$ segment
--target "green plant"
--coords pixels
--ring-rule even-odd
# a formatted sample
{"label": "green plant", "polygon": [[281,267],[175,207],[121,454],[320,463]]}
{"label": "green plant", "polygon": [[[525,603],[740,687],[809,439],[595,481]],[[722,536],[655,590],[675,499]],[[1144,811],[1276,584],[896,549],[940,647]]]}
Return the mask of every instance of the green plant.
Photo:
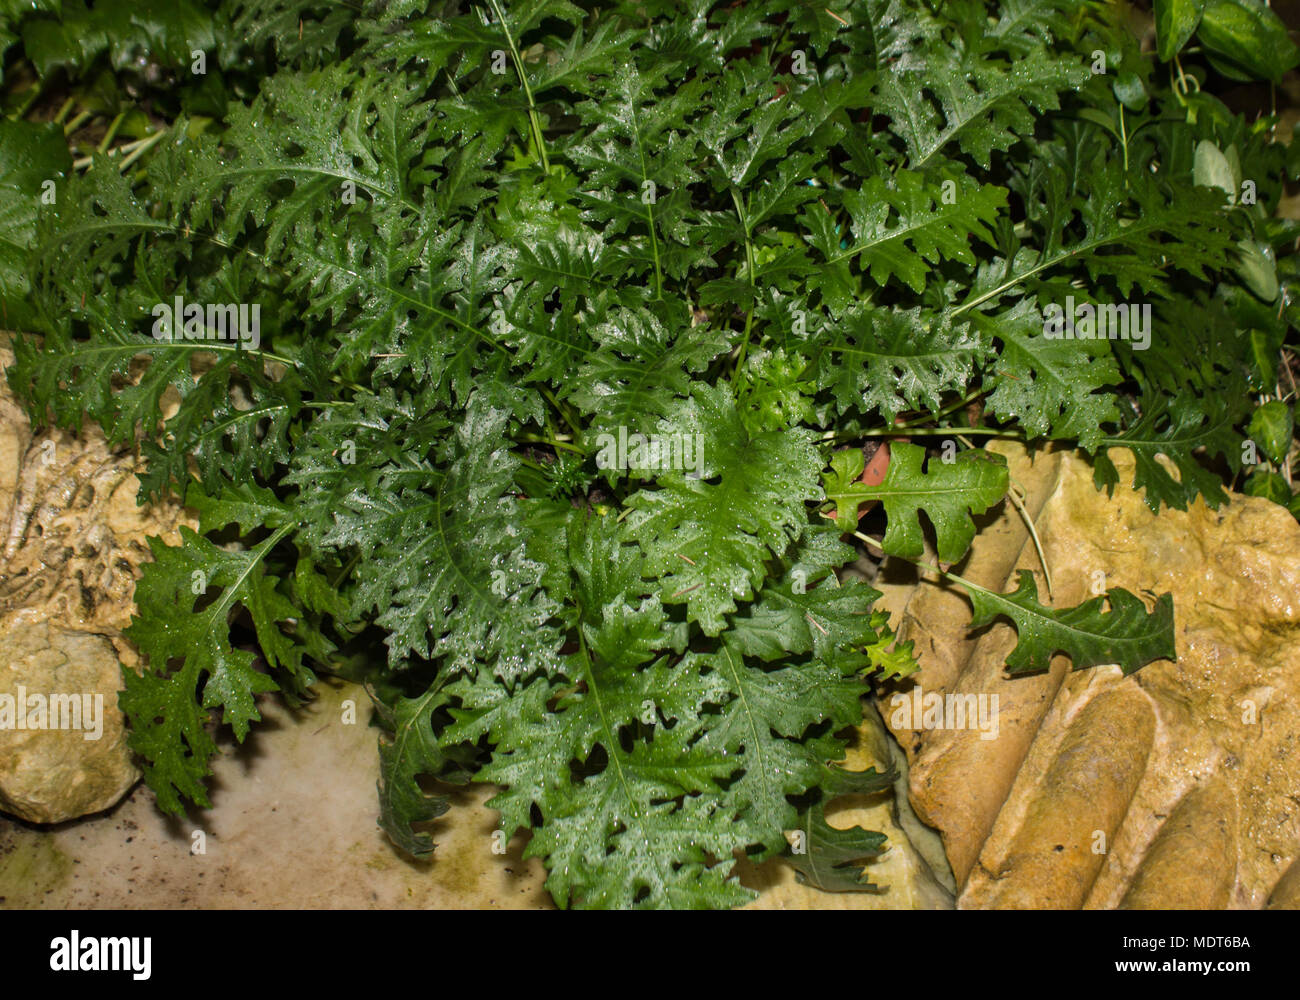
{"label": "green plant", "polygon": [[1275,81],[1300,62],[1300,53],[1290,40],[1284,23],[1263,0],[1154,0],[1154,14],[1157,31],[1157,52],[1162,60],[1176,59],[1180,51],[1195,39],[1212,67],[1229,78],[1238,81],[1266,79]]}
{"label": "green plant", "polygon": [[[1072,610],[1044,607],[1031,576],[1009,595],[976,588],[951,570],[1010,486],[1004,462],[973,444],[991,437],[1070,441],[1093,455],[1099,487],[1118,482],[1107,448],[1130,448],[1150,507],[1219,504],[1243,470],[1248,425],[1265,456],[1246,485],[1290,504],[1291,400],[1279,376],[1291,334],[1294,226],[1270,216],[1294,163],[1267,118],[1248,123],[1199,86],[1205,70],[1165,67],[1143,52],[1113,7],[1052,0],[740,4],[541,0],[464,6],[397,0],[352,7],[319,45],[270,47],[258,92],[201,121],[181,114],[131,171],[99,151],[76,173],[55,152],[0,195],[23,207],[56,175],[57,199],[16,235],[24,254],[0,273],[25,316],[9,378],[37,418],[75,427],[87,416],[146,457],[145,497],[181,492],[201,519],[179,548],[155,543],[130,634],[148,661],[120,698],[161,808],[205,805],[213,712],[243,740],[268,690],[303,699],[322,668],[366,680],[381,710],[381,822],[400,848],[422,857],[435,847],[426,825],[447,810],[417,779],[496,782],[503,831],[527,830],[560,905],[719,907],[750,898],[730,874],[736,851],[761,860],[787,851],[786,831],[803,828],[813,854],[793,858],[805,878],[828,889],[862,888],[880,835],[831,830],[821,812],[834,794],[886,787],[891,776],[837,767],[871,685],[915,670],[911,646],[895,644],[872,587],[838,573],[868,550],[922,558],[927,518],[945,578],[970,592],[976,625],[1004,615],[1020,634],[1011,670],[1043,669],[1054,652],[1130,670],[1173,653],[1173,607],[1117,590]],[[1152,308],[1149,340],[1057,338],[1051,316],[1069,300],[1095,310],[1135,297]],[[257,336],[215,342],[182,303],[261,305]],[[212,7],[217,36],[243,15],[287,26],[324,5],[243,2]],[[863,483],[863,442],[908,437],[894,442],[884,482]],[[860,510],[874,501],[883,539],[860,530]],[[179,296],[174,338],[160,326]]]}

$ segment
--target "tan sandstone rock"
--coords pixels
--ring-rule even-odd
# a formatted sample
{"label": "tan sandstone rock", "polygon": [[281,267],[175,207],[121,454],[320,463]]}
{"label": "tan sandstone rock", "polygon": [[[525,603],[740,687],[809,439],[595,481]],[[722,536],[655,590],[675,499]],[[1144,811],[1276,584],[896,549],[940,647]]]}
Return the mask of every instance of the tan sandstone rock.
{"label": "tan sandstone rock", "polygon": [[0,810],[35,823],[52,823],[105,809],[115,803],[140,778],[127,747],[122,714],[117,708],[117,692],[120,685],[120,664],[112,644],[102,635],[61,629],[46,622],[12,629],[0,635]]}
{"label": "tan sandstone rock", "polygon": [[[30,695],[102,694],[104,732],[99,740],[83,740],[81,732],[6,728],[0,699],[0,809],[32,822],[55,823],[111,807],[139,776],[125,743],[116,693],[120,686],[119,660],[133,667],[139,660],[132,646],[120,635],[134,613],[133,594],[141,564],[150,558],[146,538],[154,534],[176,544],[179,524],[195,525],[174,502],[138,508],[135,457],[111,451],[97,427],[87,426],[79,437],[57,430],[34,435],[5,382],[0,378],[0,697],[22,685]],[[13,354],[0,349],[0,369],[9,367]]]}
{"label": "tan sandstone rock", "polygon": [[[1039,453],[1033,463],[1019,446],[1004,446],[1013,478],[1023,486],[1053,576],[1055,605],[1068,606],[1088,599],[1096,585],[1125,588],[1148,599],[1168,591],[1174,595],[1177,662],[1156,661],[1126,679],[1113,665],[1069,673],[1069,660],[1058,656],[1047,674],[1011,679],[1002,668],[1015,640],[1013,627],[1001,622],[971,635],[968,604],[956,591],[930,584],[914,589],[915,573],[891,564],[886,566],[886,599],[905,638],[914,638],[922,669],[912,680],[926,692],[999,696],[997,737],[987,740],[975,729],[893,727],[911,762],[911,797],[919,815],[941,832],[958,883],[960,907],[1175,908],[1295,906],[1300,893],[1300,530],[1288,512],[1263,500],[1235,495],[1216,512],[1199,501],[1187,511],[1151,512],[1131,483],[1132,464],[1127,452],[1112,451],[1123,481],[1111,499],[1093,487],[1090,465],[1072,452]],[[983,531],[959,573],[986,587],[1013,590],[1015,569],[1032,569],[1045,596],[1041,565],[1018,514],[1007,508]],[[891,722],[891,691],[882,692],[881,713]]]}

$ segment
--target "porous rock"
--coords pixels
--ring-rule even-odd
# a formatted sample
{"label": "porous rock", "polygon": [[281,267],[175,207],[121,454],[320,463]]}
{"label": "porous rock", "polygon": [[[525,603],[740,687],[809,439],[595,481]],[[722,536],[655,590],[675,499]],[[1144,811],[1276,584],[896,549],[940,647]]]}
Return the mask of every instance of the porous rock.
{"label": "porous rock", "polygon": [[[98,427],[88,424],[78,436],[56,429],[35,434],[4,379],[0,377],[0,694],[52,695],[102,695],[104,731],[98,740],[84,740],[84,731],[15,728],[0,728],[0,810],[35,823],[58,823],[114,805],[140,776],[125,741],[123,716],[117,706],[121,663],[135,667],[139,656],[121,633],[134,613],[133,592],[142,564],[151,558],[146,539],[153,534],[176,545],[179,524],[194,526],[194,520],[174,501],[138,507],[137,458],[109,447]],[[0,374],[13,361],[12,352],[0,348]]]}
{"label": "porous rock", "polygon": [[54,823],[105,809],[115,804],[140,777],[127,748],[122,713],[116,708],[121,669],[113,645],[102,635],[62,629],[44,622],[0,633],[0,810],[34,823]]}

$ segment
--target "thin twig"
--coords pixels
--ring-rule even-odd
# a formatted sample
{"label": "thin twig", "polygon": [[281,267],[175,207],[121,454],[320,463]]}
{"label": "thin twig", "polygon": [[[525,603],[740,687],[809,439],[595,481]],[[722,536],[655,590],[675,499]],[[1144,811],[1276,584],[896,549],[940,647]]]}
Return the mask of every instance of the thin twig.
{"label": "thin twig", "polygon": [[70,136],[88,120],[93,116],[93,112],[88,110],[84,110],[75,116],[64,126],[65,136]]}
{"label": "thin twig", "polygon": [[[109,158],[113,158],[120,154],[127,154],[119,165],[119,170],[125,169],[141,154],[158,141],[168,131],[164,130],[138,140],[134,140],[117,147],[103,154]],[[73,164],[74,169],[79,170],[88,168],[93,162],[93,157],[87,156],[75,160]]]}
{"label": "thin twig", "polygon": [[119,171],[124,171],[136,161],[165,135],[166,135],[168,130],[164,129],[150,136],[139,144],[134,150],[127,154],[118,167]]}
{"label": "thin twig", "polygon": [[111,122],[103,138],[97,148],[97,152],[104,153],[108,150],[120,127],[125,118],[126,112],[120,112]]}
{"label": "thin twig", "polygon": [[61,125],[68,114],[74,106],[74,99],[69,96],[61,106],[52,120],[53,123]]}
{"label": "thin twig", "polygon": [[1008,492],[1007,496],[1022,518],[1031,537],[1043,570],[1049,598],[1053,598],[1053,586],[1050,566],[1047,560],[1035,525],[1017,492],[1014,485]]}

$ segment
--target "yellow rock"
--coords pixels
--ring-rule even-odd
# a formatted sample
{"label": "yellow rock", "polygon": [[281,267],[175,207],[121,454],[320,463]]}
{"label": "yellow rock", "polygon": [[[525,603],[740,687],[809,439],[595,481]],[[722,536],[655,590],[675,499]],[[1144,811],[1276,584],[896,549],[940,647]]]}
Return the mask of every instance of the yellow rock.
{"label": "yellow rock", "polygon": [[[180,524],[196,525],[174,502],[138,508],[135,457],[112,452],[97,427],[88,426],[79,438],[57,430],[34,436],[24,414],[0,378],[0,798],[0,809],[32,822],[56,823],[110,807],[139,779],[123,734],[123,718],[117,706],[121,662],[135,666],[139,657],[121,634],[134,612],[133,595],[141,564],[151,558],[145,538],[155,534],[175,544]],[[97,695],[103,707],[101,738],[84,740],[84,730],[22,729],[5,727],[3,695],[16,696],[20,686],[39,701],[57,695],[66,709],[69,695],[93,707]],[[0,349],[0,370],[13,361],[11,352]]]}
{"label": "yellow rock", "polygon": [[105,809],[116,803],[140,777],[126,745],[124,719],[116,704],[121,668],[113,647],[104,636],[61,629],[44,622],[12,629],[0,635],[0,809],[34,823],[55,823]]}
{"label": "yellow rock", "polygon": [[[1121,587],[1149,598],[1170,591],[1175,601],[1177,663],[1155,662],[1126,678],[1112,665],[1072,673],[1064,656],[1042,675],[1009,679],[1001,667],[1015,640],[1013,627],[1001,622],[972,635],[967,631],[968,605],[956,592],[930,584],[913,590],[907,570],[887,565],[886,600],[906,638],[915,638],[922,671],[908,681],[936,693],[998,696],[998,736],[990,741],[974,730],[895,726],[911,763],[910,795],[919,815],[940,830],[959,886],[959,907],[1173,908],[1202,907],[1255,908],[1295,904],[1297,875],[1278,885],[1300,852],[1300,526],[1285,510],[1262,499],[1234,496],[1216,512],[1199,500],[1187,511],[1150,512],[1141,495],[1122,484],[1111,499],[1093,487],[1090,465],[1074,452],[1040,452],[1033,462],[1019,446],[994,446],[1008,457],[1013,479],[1022,484],[1052,573],[1055,606],[1079,604],[1099,589]],[[979,537],[959,573],[985,586],[1009,591],[1017,568],[1034,570],[1045,595],[1041,564],[1018,515],[1008,507]],[[1113,450],[1124,484],[1131,482],[1131,457]],[[882,713],[889,719],[892,690],[883,692]]]}

